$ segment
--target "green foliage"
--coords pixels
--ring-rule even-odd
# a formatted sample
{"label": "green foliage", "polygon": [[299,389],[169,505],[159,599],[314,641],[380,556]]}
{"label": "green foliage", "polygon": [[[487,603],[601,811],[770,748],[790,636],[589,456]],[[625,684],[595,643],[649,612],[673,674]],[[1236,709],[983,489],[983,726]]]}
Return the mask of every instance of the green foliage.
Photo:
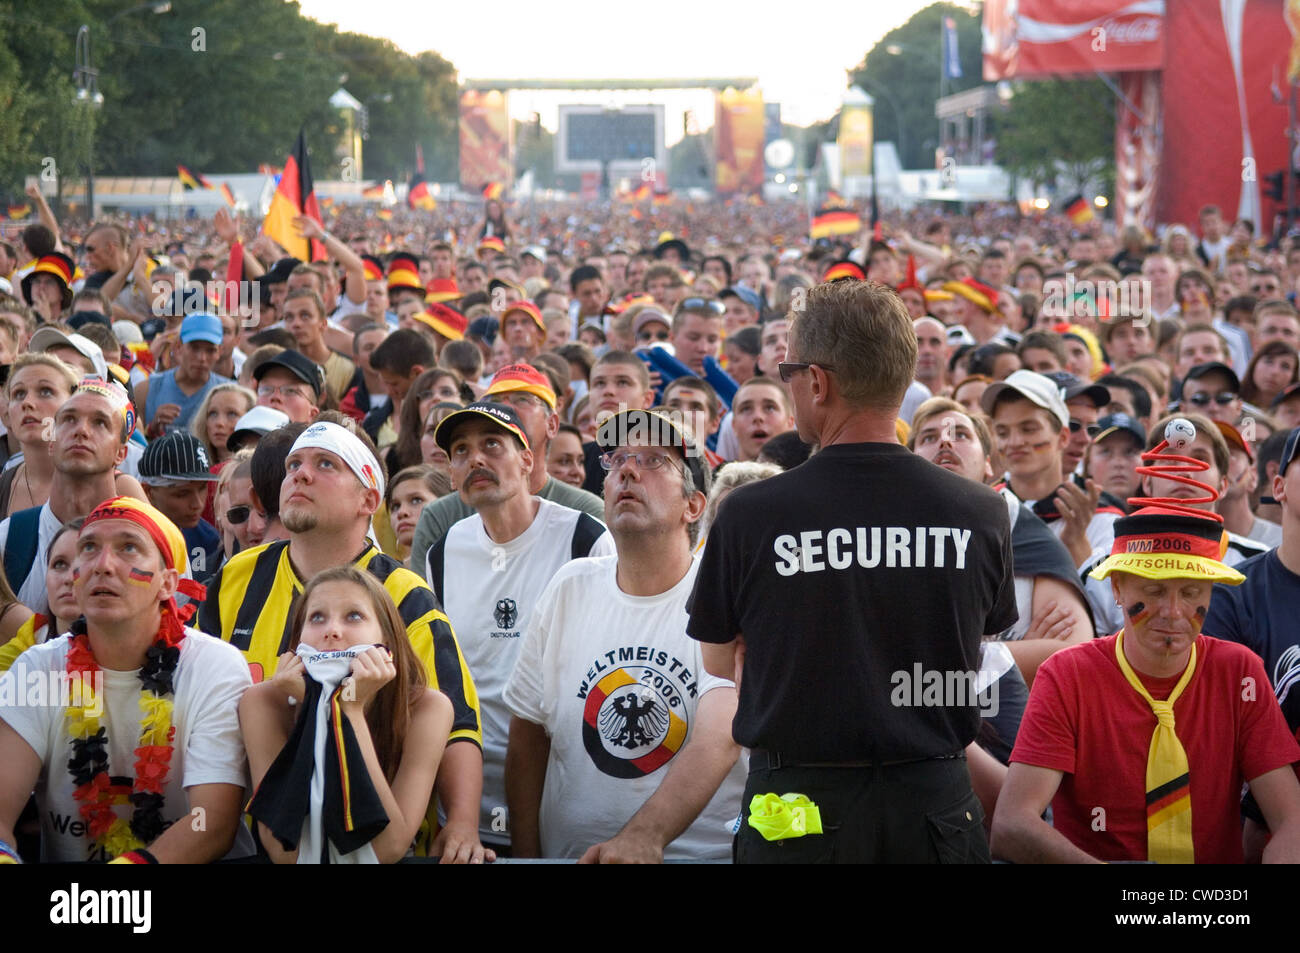
{"label": "green foliage", "polygon": [[[884,35],[850,74],[850,84],[859,86],[875,99],[874,118],[877,139],[897,143],[904,168],[934,167],[935,151],[939,143],[939,126],[933,110],[940,91],[941,47],[941,25],[944,17],[952,16],[957,26],[959,58],[963,77],[945,82],[945,95],[982,84],[981,34],[979,13],[947,3],[936,3],[921,10],[901,26]],[[897,56],[887,52],[891,44],[903,48]],[[901,118],[902,143],[898,143]]]}
{"label": "green foliage", "polygon": [[[416,142],[423,144],[428,179],[454,179],[457,162],[457,89],[454,67],[435,52],[407,55],[389,41],[347,33],[303,17],[296,3],[279,0],[173,0],[170,12],[156,15],[148,5],[121,0],[43,0],[37,8],[28,0],[0,0],[0,194],[21,195],[23,177],[37,174],[41,157],[53,156],[64,176],[85,162],[93,123],[95,172],[100,175],[170,176],[181,163],[203,174],[254,170],[261,162],[280,165],[305,127],[316,178],[337,178],[346,119],[327,102],[341,86],[369,108],[369,138],[363,145],[365,178],[404,180],[414,171]],[[81,24],[90,26],[93,62],[105,103],[100,109],[73,106],[74,37]]]}
{"label": "green foliage", "polygon": [[1009,109],[998,127],[996,161],[1013,174],[1037,184],[1056,184],[1061,172],[1069,181],[1064,187],[1083,190],[1089,183],[1108,191],[1114,179],[1114,153],[1115,97],[1099,79],[1077,80],[1052,78],[1018,84]]}

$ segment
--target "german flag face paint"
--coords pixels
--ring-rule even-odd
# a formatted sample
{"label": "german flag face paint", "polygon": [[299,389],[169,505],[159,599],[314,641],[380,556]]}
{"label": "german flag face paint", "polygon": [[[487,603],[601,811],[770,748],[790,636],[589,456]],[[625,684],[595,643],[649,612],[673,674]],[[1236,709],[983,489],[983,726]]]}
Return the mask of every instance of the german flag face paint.
{"label": "german flag face paint", "polygon": [[131,568],[129,572],[129,581],[134,584],[145,585],[151,584],[155,576],[154,572],[137,568]]}
{"label": "german flag face paint", "polygon": [[1131,624],[1135,625],[1147,618],[1150,614],[1150,610],[1146,607],[1144,602],[1138,601],[1127,607],[1125,611],[1129,618]]}

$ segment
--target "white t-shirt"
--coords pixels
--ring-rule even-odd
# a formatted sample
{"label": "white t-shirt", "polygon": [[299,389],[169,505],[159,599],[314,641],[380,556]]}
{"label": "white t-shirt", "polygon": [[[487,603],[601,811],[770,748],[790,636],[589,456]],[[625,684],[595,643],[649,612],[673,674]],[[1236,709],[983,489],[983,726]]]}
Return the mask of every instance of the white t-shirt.
{"label": "white t-shirt", "polygon": [[[672,757],[688,743],[699,699],[713,689],[734,687],[732,682],[708,674],[703,667],[700,643],[686,636],[686,602],[694,583],[699,560],[672,589],[653,597],[633,597],[619,589],[616,579],[617,556],[574,560],[559,570],[541,597],[504,692],[505,703],[514,714],[544,727],[551,743],[539,816],[542,855],[549,858],[578,858],[589,847],[613,837],[661,785]],[[725,860],[731,856],[731,825],[740,812],[748,759],[741,757],[697,820],[665,850],[665,860]]]}
{"label": "white t-shirt", "polygon": [[[174,748],[164,796],[163,817],[168,823],[190,817],[185,789],[200,784],[223,783],[248,788],[245,753],[237,715],[239,697],[252,681],[241,652],[221,640],[187,628],[174,681]],[[46,862],[77,862],[103,860],[87,833],[73,794],[75,784],[66,766],[71,748],[65,725],[65,697],[49,699],[50,704],[36,704],[29,686],[39,673],[64,672],[70,639],[63,636],[37,645],[23,653],[0,679],[0,717],[38,753],[43,765],[36,793],[42,828],[42,860]],[[108,737],[109,775],[134,778],[134,750],[139,743],[141,685],[136,672],[104,671],[104,713],[99,720]],[[117,805],[117,816],[130,820],[131,804]]]}
{"label": "white t-shirt", "polygon": [[483,733],[484,778],[480,820],[480,836],[494,843],[509,843],[508,833],[503,827],[505,803],[504,765],[511,716],[502,699],[502,691],[516,661],[526,622],[555,572],[571,559],[576,531],[581,556],[602,556],[615,553],[612,537],[599,522],[587,514],[538,497],[539,507],[530,527],[512,541],[499,544],[491,540],[478,513],[457,522],[431,550],[426,573],[451,623],[478,692]]}

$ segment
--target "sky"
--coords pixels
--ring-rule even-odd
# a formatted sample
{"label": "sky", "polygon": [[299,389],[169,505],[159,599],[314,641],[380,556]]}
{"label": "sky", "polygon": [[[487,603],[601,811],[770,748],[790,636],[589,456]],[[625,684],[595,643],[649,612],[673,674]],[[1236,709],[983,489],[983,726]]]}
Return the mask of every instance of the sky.
{"label": "sky", "polygon": [[[299,0],[302,14],[347,31],[388,38],[410,54],[434,49],[457,68],[460,79],[533,79],[757,77],[766,102],[781,102],[784,122],[802,126],[833,116],[847,85],[846,71],[856,66],[882,35],[900,25],[933,0],[752,0],[743,3],[714,0],[661,0],[613,4],[591,0],[460,2],[437,0],[425,6],[401,0]],[[551,131],[556,127],[556,107],[561,103],[664,103],[669,144],[681,138],[683,110],[694,109],[702,130],[713,124],[713,94],[701,90],[693,92],[592,93],[519,91],[510,94],[510,112],[524,121],[536,110]]]}

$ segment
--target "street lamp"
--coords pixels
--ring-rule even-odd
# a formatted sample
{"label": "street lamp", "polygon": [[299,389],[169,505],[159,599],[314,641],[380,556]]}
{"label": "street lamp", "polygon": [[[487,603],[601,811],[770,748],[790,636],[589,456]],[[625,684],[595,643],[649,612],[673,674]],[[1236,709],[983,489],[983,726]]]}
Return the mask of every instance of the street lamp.
{"label": "street lamp", "polygon": [[[102,106],[104,98],[97,88],[98,71],[91,64],[90,32],[88,25],[82,25],[77,32],[76,42],[74,78],[77,88],[74,103],[96,109]],[[94,144],[94,116],[91,115],[89,125],[89,133],[85,168],[87,177],[87,202],[91,219],[95,216],[94,195],[93,152]]]}
{"label": "street lamp", "polygon": [[[73,103],[95,109],[102,107],[105,99],[97,87],[99,71],[92,66],[90,27],[83,23],[76,34],[74,79],[77,89]],[[95,213],[94,190],[94,140],[95,122],[93,114],[90,118],[85,170],[87,178],[86,196],[90,217],[94,218]],[[105,22],[105,29],[124,16],[147,9],[157,15],[169,12],[172,7],[170,0],[152,0],[116,13]]]}

